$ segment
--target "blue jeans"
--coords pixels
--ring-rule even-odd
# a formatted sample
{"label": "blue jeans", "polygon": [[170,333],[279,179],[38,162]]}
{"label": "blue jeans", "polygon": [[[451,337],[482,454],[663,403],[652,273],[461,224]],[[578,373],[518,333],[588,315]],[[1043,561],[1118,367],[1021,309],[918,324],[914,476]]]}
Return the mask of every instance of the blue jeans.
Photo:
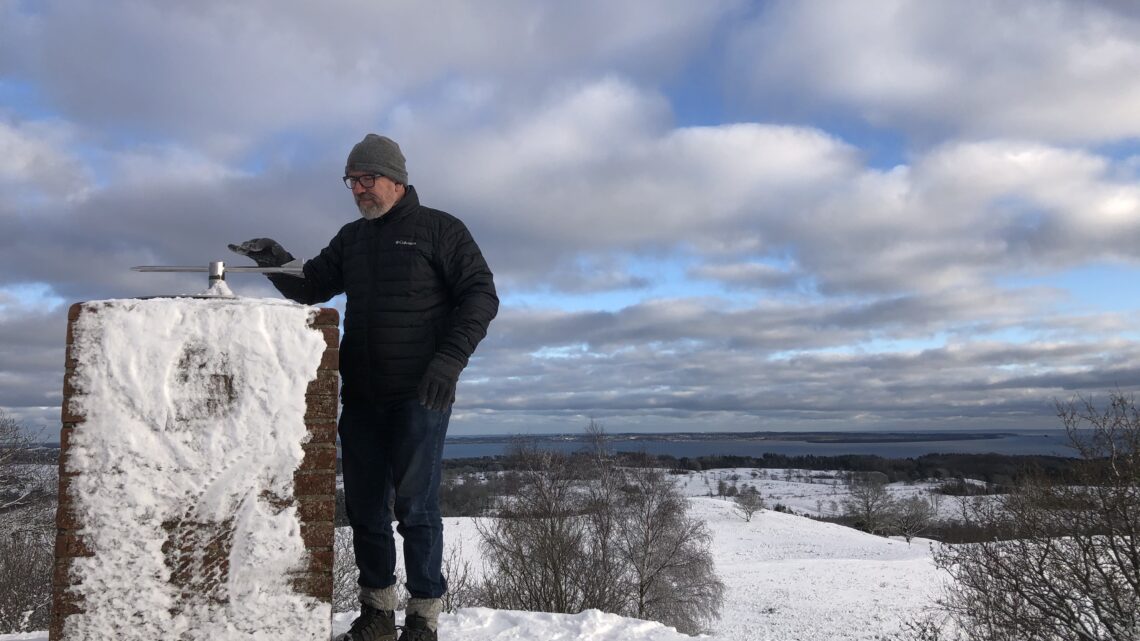
{"label": "blue jeans", "polygon": [[351,525],[360,586],[381,590],[395,584],[396,549],[391,523],[394,519],[403,542],[408,591],[413,598],[439,598],[446,592],[447,585],[441,571],[443,526],[439,506],[439,489],[442,470],[442,450],[451,410],[435,411],[424,408],[415,398],[384,404],[353,402],[344,404],[339,423],[347,516]]}

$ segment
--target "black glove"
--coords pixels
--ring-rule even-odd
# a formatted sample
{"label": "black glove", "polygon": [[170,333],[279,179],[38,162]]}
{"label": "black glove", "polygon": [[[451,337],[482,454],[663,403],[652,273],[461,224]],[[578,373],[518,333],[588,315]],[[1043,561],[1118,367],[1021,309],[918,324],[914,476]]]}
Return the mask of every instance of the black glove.
{"label": "black glove", "polygon": [[251,258],[261,267],[279,267],[293,260],[293,256],[274,240],[267,238],[257,238],[242,243],[239,245],[229,244],[227,248],[236,253]]}
{"label": "black glove", "polygon": [[437,411],[442,411],[454,402],[456,385],[464,364],[451,357],[437,353],[430,363],[418,387],[419,402],[426,408]]}

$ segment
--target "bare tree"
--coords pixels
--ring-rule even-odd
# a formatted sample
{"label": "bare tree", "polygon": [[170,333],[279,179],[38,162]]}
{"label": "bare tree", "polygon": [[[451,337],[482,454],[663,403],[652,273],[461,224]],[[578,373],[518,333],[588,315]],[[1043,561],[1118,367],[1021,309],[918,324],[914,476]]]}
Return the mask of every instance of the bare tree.
{"label": "bare tree", "polygon": [[604,432],[593,422],[589,430],[593,444],[589,451],[575,456],[524,449],[515,454],[522,457],[525,470],[516,495],[505,498],[495,519],[476,524],[482,537],[487,574],[482,592],[484,605],[512,609],[574,613],[590,608],[660,621],[692,634],[718,617],[725,589],[716,575],[709,547],[710,537],[704,523],[687,515],[687,501],[661,469],[618,467],[606,450]]}
{"label": "bare tree", "polygon": [[[586,451],[586,468],[584,477],[589,479],[582,489],[585,498],[584,513],[588,523],[592,541],[613,541],[618,536],[621,518],[615,507],[622,501],[625,478],[624,471],[616,465],[604,427],[592,419],[585,429],[589,445]],[[584,601],[601,610],[611,612],[627,612],[632,608],[633,596],[626,582],[627,563],[614,545],[590,545],[585,552],[588,562],[587,572],[590,580],[582,582]]]}
{"label": "bare tree", "polygon": [[9,533],[19,531],[41,531],[52,526],[54,514],[55,483],[54,459],[41,460],[32,449],[36,433],[31,431],[0,407],[0,519],[0,529]]}
{"label": "bare tree", "polygon": [[11,632],[24,632],[46,629],[50,616],[51,590],[51,574],[53,559],[51,540],[45,535],[29,532],[22,532],[0,537],[0,633]]}
{"label": "bare tree", "polygon": [[978,497],[964,509],[967,521],[990,529],[997,534],[978,544],[944,546],[936,550],[934,562],[955,580],[941,603],[960,633],[955,638],[983,641],[1135,641],[1140,638],[1140,414],[1132,398],[1119,393],[1111,394],[1107,408],[1100,410],[1084,398],[1058,405],[1058,413],[1080,458],[1072,478],[1059,481],[1040,477],[1024,482],[1009,494],[996,497]]}
{"label": "bare tree", "polygon": [[931,502],[922,496],[913,495],[897,502],[893,515],[894,526],[897,532],[903,536],[908,543],[928,529],[936,518],[936,512]]}
{"label": "bare tree", "polygon": [[472,574],[471,562],[465,557],[461,542],[448,547],[442,562],[442,571],[448,588],[442,599],[443,611],[454,614],[458,609],[476,605],[478,596],[476,581]]}
{"label": "bare tree", "polygon": [[737,496],[733,498],[735,511],[742,516],[746,522],[750,522],[753,515],[758,511],[764,508],[764,502],[759,490],[752,486],[745,486]]}
{"label": "bare tree", "polygon": [[358,571],[355,563],[351,529],[347,527],[341,527],[336,530],[334,538],[333,584],[332,605],[333,612],[352,612],[359,609],[359,598]]}
{"label": "bare tree", "polygon": [[530,444],[516,443],[512,455],[520,467],[518,493],[502,501],[496,518],[476,523],[482,539],[484,558],[490,569],[483,585],[484,598],[496,608],[556,612],[578,612],[592,606],[586,603],[580,585],[583,579],[584,553],[587,548],[589,522],[582,517],[581,498],[570,458],[562,453],[541,451]]}
{"label": "bare tree", "polygon": [[880,534],[884,532],[889,522],[894,506],[894,499],[886,488],[886,478],[880,474],[870,473],[853,476],[849,488],[849,496],[844,501],[844,513],[854,519],[857,527],[873,534]]}
{"label": "bare tree", "polygon": [[729,486],[727,482],[723,478],[718,480],[717,485],[717,496],[727,496]]}
{"label": "bare tree", "polygon": [[37,459],[32,449],[33,434],[4,410],[0,408],[0,633],[39,630],[46,628],[50,616],[51,584],[56,496],[54,484],[53,461]]}
{"label": "bare tree", "polygon": [[697,634],[718,618],[725,591],[724,584],[717,578],[709,546],[711,537],[704,522],[687,515],[687,501],[670,479],[657,469],[629,470],[618,530],[617,548],[630,567],[635,600],[631,614],[637,617],[662,622],[686,634]]}

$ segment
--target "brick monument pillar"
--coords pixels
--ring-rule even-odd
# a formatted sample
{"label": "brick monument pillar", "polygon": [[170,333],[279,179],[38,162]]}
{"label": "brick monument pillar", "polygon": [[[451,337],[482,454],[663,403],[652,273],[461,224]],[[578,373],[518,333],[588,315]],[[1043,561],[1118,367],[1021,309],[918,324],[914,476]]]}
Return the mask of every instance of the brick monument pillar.
{"label": "brick monument pillar", "polygon": [[338,313],[274,300],[181,298],[107,301],[74,304],[69,312],[63,407],[52,620],[48,638],[54,641],[184,639],[251,639],[328,640],[331,630],[331,614],[338,393]]}

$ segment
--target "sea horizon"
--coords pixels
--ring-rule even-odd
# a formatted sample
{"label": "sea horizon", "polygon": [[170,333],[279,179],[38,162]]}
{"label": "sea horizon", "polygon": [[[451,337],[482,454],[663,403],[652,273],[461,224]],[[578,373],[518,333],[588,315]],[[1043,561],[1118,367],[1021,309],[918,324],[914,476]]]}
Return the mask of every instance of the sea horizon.
{"label": "sea horizon", "polygon": [[[643,451],[649,454],[694,458],[701,456],[746,456],[759,457],[766,453],[799,456],[877,455],[887,458],[911,458],[928,454],[980,454],[1074,456],[1064,429],[928,430],[808,431],[606,433],[609,447],[616,451]],[[519,439],[540,448],[569,452],[582,449],[591,438],[584,433],[559,434],[511,434],[449,435],[445,441],[443,458],[473,458],[504,455]]]}

